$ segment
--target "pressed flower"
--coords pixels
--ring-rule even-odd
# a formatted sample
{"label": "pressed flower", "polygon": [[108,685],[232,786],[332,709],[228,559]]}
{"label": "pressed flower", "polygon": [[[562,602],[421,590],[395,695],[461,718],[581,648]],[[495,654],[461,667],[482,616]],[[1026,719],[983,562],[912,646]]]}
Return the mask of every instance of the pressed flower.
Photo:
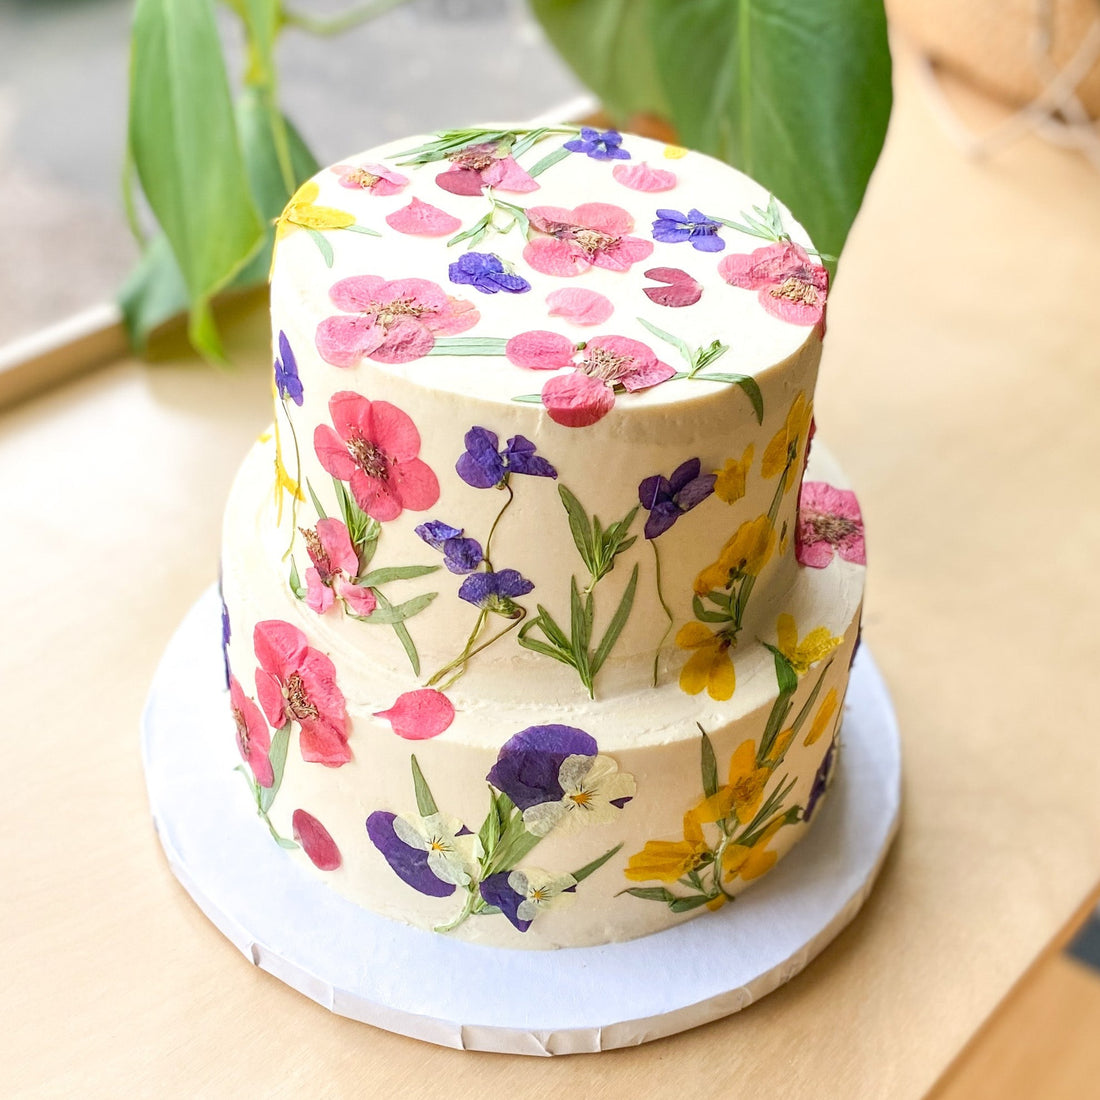
{"label": "pressed flower", "polygon": [[509,293],[524,293],[531,289],[529,281],[508,270],[503,262],[497,255],[488,253],[466,252],[455,262],[448,266],[449,278],[451,282],[462,285],[471,285],[483,293],[494,294],[503,291]]}
{"label": "pressed flower", "polygon": [[730,504],[735,503],[745,495],[747,476],[752,464],[754,448],[751,442],[743,452],[740,459],[730,458],[726,460],[722,469],[716,470],[715,493],[720,499]]}
{"label": "pressed flower", "polygon": [[712,699],[723,701],[732,697],[736,686],[735,668],[729,653],[733,641],[725,631],[711,632],[702,622],[688,622],[678,630],[675,640],[678,647],[695,650],[681,670],[678,683],[685,693],[695,695],[705,690]]}
{"label": "pressed flower", "polygon": [[479,891],[486,903],[497,907],[519,932],[525,932],[539,914],[574,896],[577,882],[572,874],[556,875],[537,868],[523,868],[494,873],[479,884]]}
{"label": "pressed flower", "polygon": [[385,221],[393,230],[407,235],[437,237],[451,234],[460,228],[462,220],[433,205],[414,197],[408,205],[387,215]]}
{"label": "pressed flower", "polygon": [[325,361],[339,367],[354,367],[365,357],[384,363],[406,363],[428,354],[434,345],[436,335],[454,335],[468,330],[480,320],[480,314],[469,301],[448,296],[440,286],[426,279],[413,278],[388,281],[378,276],[362,275],[340,280],[329,289],[330,299],[344,314],[327,318],[317,326],[316,348]]}
{"label": "pressed flower", "polygon": [[307,856],[318,869],[328,871],[338,869],[342,863],[341,855],[335,842],[328,831],[318,819],[301,808],[294,810],[292,817],[293,838],[298,842]]}
{"label": "pressed flower", "polygon": [[683,817],[684,840],[680,841],[647,841],[642,851],[631,855],[624,871],[625,877],[629,880],[639,882],[655,880],[672,883],[701,866],[710,850],[705,840],[701,825],[690,812]]}
{"label": "pressed flower", "polygon": [[559,317],[579,326],[590,326],[604,323],[609,319],[614,311],[614,304],[604,295],[586,288],[566,287],[549,293],[546,298],[550,316]]}
{"label": "pressed flower", "polygon": [[529,727],[512,736],[500,749],[497,760],[487,775],[487,781],[504,794],[522,811],[542,803],[559,801],[565,794],[559,779],[559,772],[566,759],[576,756],[595,758],[598,753],[597,743],[589,734],[575,727],[553,724]]}
{"label": "pressed flower", "polygon": [[448,156],[452,167],[436,176],[436,184],[444,190],[456,195],[478,196],[487,186],[502,192],[525,193],[538,189],[540,185],[515,160],[509,153],[510,145],[489,142],[470,145]]}
{"label": "pressed flower", "polygon": [[[800,462],[803,466],[807,455],[812,421],[812,404],[807,401],[804,393],[800,392],[792,402],[784,424],[769,442],[762,456],[761,475],[768,479],[778,476],[785,470],[800,470]],[[799,478],[789,472],[784,491],[789,491]]]}
{"label": "pressed flower", "polygon": [[[228,648],[231,638],[231,625],[228,610],[223,598],[221,604],[221,635],[222,639],[221,643],[226,689],[230,687],[231,675],[228,654]],[[219,581],[219,596],[220,594],[220,579]]]}
{"label": "pressed flower", "polygon": [[419,817],[415,815],[398,815],[384,811],[375,811],[369,815],[366,824],[368,836],[400,878],[419,892],[430,896],[443,897],[452,895],[458,885],[467,885],[476,871],[476,860],[479,847],[476,836],[459,821],[441,814]]}
{"label": "pressed flower", "polygon": [[866,558],[863,521],[857,498],[853,492],[836,488],[823,482],[803,482],[800,493],[798,520],[796,528],[796,558],[801,564],[822,569],[830,563],[835,551],[843,560],[862,565],[866,565]]}
{"label": "pressed flower", "polygon": [[723,855],[722,863],[726,882],[739,877],[746,882],[762,876],[773,867],[778,858],[777,854],[766,847],[785,822],[783,817],[779,817],[765,828],[752,845],[733,844],[727,847]]}
{"label": "pressed flower", "polygon": [[717,821],[733,815],[743,825],[750,824],[762,803],[765,788],[772,774],[771,767],[764,765],[758,766],[756,762],[757,749],[754,741],[746,740],[739,745],[731,757],[727,782],[714,794],[695,807],[690,813],[700,825]]}
{"label": "pressed flower", "polygon": [[356,219],[353,214],[331,207],[315,205],[320,191],[319,185],[311,179],[303,184],[291,198],[276,222],[276,241],[280,240],[296,228],[319,230],[345,228],[355,224]]}
{"label": "pressed flower", "polygon": [[321,466],[336,479],[349,483],[351,493],[360,509],[379,523],[394,519],[405,509],[420,511],[433,507],[439,497],[438,481],[431,469],[419,458],[420,436],[411,419],[397,407],[385,401],[371,401],[354,392],[341,390],[329,400],[329,412],[336,430],[326,425],[317,425],[314,436],[314,448]]}
{"label": "pressed flower", "polygon": [[776,737],[768,752],[761,762],[765,767],[774,770],[784,758],[792,743],[796,734],[796,730],[792,727],[781,731]]}
{"label": "pressed flower", "polygon": [[657,267],[645,271],[644,276],[664,285],[644,287],[643,291],[649,299],[656,304],[671,308],[682,308],[698,303],[704,291],[702,285],[686,272],[681,269],[666,267]]}
{"label": "pressed flower", "polygon": [[300,407],[303,402],[303,388],[299,376],[296,360],[285,332],[280,331],[278,339],[279,355],[274,362],[274,380],[279,397],[284,400],[290,400]]}
{"label": "pressed flower", "polygon": [[524,824],[533,835],[544,836],[555,829],[563,833],[576,831],[591,825],[607,824],[615,820],[621,810],[636,794],[636,785],[632,776],[619,770],[614,760],[607,756],[571,755],[564,760],[558,769],[558,783],[562,790],[561,798],[531,806],[523,811]]}
{"label": "pressed flower", "polygon": [[702,596],[711,591],[728,588],[736,579],[748,576],[758,576],[774,550],[776,540],[773,524],[766,514],[753,520],[743,522],[723,547],[717,561],[700,572],[695,580],[694,589],[696,595]]}
{"label": "pressed flower", "polygon": [[526,594],[533,590],[534,584],[525,578],[515,569],[505,569],[500,571],[474,573],[466,577],[459,589],[458,597],[480,608],[511,618],[519,618],[523,612],[514,602],[515,598]]}
{"label": "pressed flower", "polygon": [[375,712],[374,716],[383,718],[390,723],[394,733],[407,740],[424,740],[433,738],[444,732],[453,722],[455,711],[453,704],[442,692],[429,688],[423,688],[404,693],[386,710]]}
{"label": "pressed flower", "polygon": [[435,549],[443,553],[445,566],[452,573],[462,575],[473,572],[485,558],[481,544],[475,539],[463,536],[463,530],[451,526],[440,521],[433,520],[417,526],[415,530],[419,537]]}
{"label": "pressed flower", "polygon": [[819,739],[828,727],[836,711],[838,703],[838,694],[835,688],[831,688],[827,693],[819,706],[811,727],[804,740],[804,745],[811,746]]}
{"label": "pressed flower", "polygon": [[701,460],[697,457],[684,461],[667,479],[662,475],[653,475],[646,478],[639,484],[638,495],[640,503],[649,513],[645,526],[644,532],[646,539],[654,539],[672,527],[680,517],[697,506],[713,493],[716,480],[715,474],[701,474]]}
{"label": "pressed flower", "polygon": [[345,699],[335,681],[335,669],[331,660],[318,650],[309,646],[305,635],[291,624],[276,619],[256,623],[253,639],[255,653],[260,665],[256,672],[257,697],[269,724],[276,729],[293,720],[300,726],[300,748],[305,761],[336,767],[348,762],[352,756],[347,744]]}
{"label": "pressed flower", "polygon": [[628,271],[632,264],[648,257],[654,249],[651,242],[629,235],[634,226],[633,218],[624,208],[605,203],[587,203],[572,209],[549,206],[530,207],[527,211],[530,227],[536,234],[524,248],[523,258],[532,268],[544,274],[566,277],[578,276],[593,266],[616,271]]}
{"label": "pressed flower", "polygon": [[827,299],[828,271],[822,266],[813,262],[802,247],[790,241],[781,241],[760,248],[749,254],[729,255],[720,262],[718,270],[725,281],[734,286],[758,292],[758,299],[768,313],[788,323],[810,326],[822,320]]}
{"label": "pressed flower", "polygon": [[364,616],[371,614],[377,606],[377,599],[371,589],[354,584],[354,580],[359,570],[359,562],[346,527],[342,521],[332,518],[325,518],[318,521],[315,529],[299,528],[313,566],[306,571],[305,579],[307,586],[306,604],[315,612],[323,614],[333,607],[337,598],[342,599],[353,614]]}
{"label": "pressed flower", "polygon": [[804,675],[812,665],[830,655],[843,641],[843,636],[833,636],[827,628],[822,626],[813,629],[799,642],[796,620],[790,614],[784,613],[778,616],[777,625],[777,648],[788,661],[798,675]]}
{"label": "pressed flower", "polygon": [[630,153],[622,148],[623,137],[618,131],[610,130],[601,132],[591,127],[582,127],[580,136],[564,143],[564,148],[573,152],[582,153],[593,159],[600,160],[630,160]]}
{"label": "pressed flower", "polygon": [[674,172],[662,169],[654,169],[644,162],[630,165],[616,164],[612,171],[613,179],[625,186],[638,192],[660,192],[673,189],[677,183],[677,178]]}
{"label": "pressed flower", "polygon": [[803,813],[802,820],[806,822],[810,821],[831,780],[835,765],[838,743],[837,739],[834,739],[827,750],[811,786]]}
{"label": "pressed flower", "polygon": [[274,781],[273,769],[269,759],[270,733],[259,708],[253,700],[247,697],[236,678],[230,675],[229,682],[231,709],[236,729],[237,744],[242,758],[248,765],[260,787],[270,788]]}
{"label": "pressed flower", "polygon": [[409,182],[408,177],[384,165],[373,163],[359,165],[337,164],[330,169],[337,174],[341,186],[350,189],[367,191],[376,196],[383,197],[399,193]]}
{"label": "pressed flower", "polygon": [[681,159],[686,156],[689,150],[687,148],[673,144],[666,144],[663,150],[663,156],[668,159]]}
{"label": "pressed flower", "polygon": [[717,252],[725,249],[725,241],[717,235],[722,223],[709,217],[694,207],[686,213],[667,208],[657,209],[657,217],[652,226],[653,239],[662,243],[675,243],[690,242],[694,249],[705,252]]}
{"label": "pressed flower", "polygon": [[499,450],[499,436],[484,427],[474,426],[464,436],[465,450],[456,463],[456,471],[466,484],[476,488],[493,488],[505,485],[512,474],[557,478],[557,471],[548,461],[535,453],[536,445],[520,434],[509,438],[505,447]]}

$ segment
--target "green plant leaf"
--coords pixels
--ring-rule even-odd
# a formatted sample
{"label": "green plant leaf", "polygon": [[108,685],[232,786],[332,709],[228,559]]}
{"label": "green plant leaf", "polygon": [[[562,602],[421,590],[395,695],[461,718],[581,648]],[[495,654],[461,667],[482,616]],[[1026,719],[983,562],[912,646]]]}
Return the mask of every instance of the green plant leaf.
{"label": "green plant leaf", "polygon": [[741,388],[749,399],[757,419],[758,424],[762,424],[764,410],[762,393],[756,380],[750,376],[740,374],[722,373],[693,374],[693,380],[702,381],[712,381],[736,385]]}
{"label": "green plant leaf", "polygon": [[487,856],[491,856],[502,834],[503,827],[492,787],[489,787],[489,810],[485,820],[480,828],[478,836],[482,846],[483,851]]}
{"label": "green plant leaf", "polygon": [[[422,594],[400,604],[394,604],[384,603],[380,598],[378,607],[367,616],[354,615],[350,616],[361,621],[377,625],[390,625],[401,622],[416,615],[430,604],[439,593],[432,592]],[[372,589],[377,597],[381,595],[376,589]]]}
{"label": "green plant leaf", "polygon": [[711,741],[702,726],[697,723],[702,738],[701,751],[701,766],[702,782],[705,794],[709,798],[716,794],[718,787],[718,775],[716,759]]}
{"label": "green plant leaf", "polygon": [[606,852],[601,856],[587,864],[577,871],[573,872],[573,877],[578,883],[584,880],[601,867],[617,853],[623,847],[622,842]]}
{"label": "green plant leaf", "polygon": [[423,775],[415,755],[411,755],[410,760],[415,795],[420,815],[426,817],[438,813],[438,808],[427,782]]}
{"label": "green plant leaf", "polygon": [[651,900],[660,901],[667,904],[671,904],[677,900],[676,896],[670,891],[663,887],[636,887],[627,889],[621,892],[645,900]]}
{"label": "green plant leaf", "polygon": [[432,355],[440,355],[487,356],[504,355],[507,342],[505,338],[481,337],[444,337],[436,339],[433,346],[427,354]]}
{"label": "green plant leaf", "polygon": [[[390,624],[407,655],[411,665],[414,675],[420,676],[420,660],[415,644],[403,620],[395,618]],[[380,609],[386,613],[392,613],[394,609],[392,604],[379,589],[373,589]]]}
{"label": "green plant leaf", "polygon": [[543,157],[538,161],[528,170],[528,174],[533,178],[538,176],[551,167],[570,155],[570,150],[560,147]]}
{"label": "green plant leaf", "polygon": [[387,583],[396,580],[412,579],[439,571],[441,567],[437,565],[429,565],[425,566],[397,566],[380,568],[372,571],[357,580],[358,584],[362,586],[373,586]]}
{"label": "green plant leaf", "polygon": [[620,635],[629,617],[633,604],[637,583],[639,567],[635,562],[630,579],[614,615],[591,662],[591,675],[595,676],[603,665]]}
{"label": "green plant leaf", "polygon": [[585,565],[591,573],[595,573],[592,533],[587,514],[577,497],[564,484],[558,484],[558,492],[567,513],[570,530],[577,550]]}
{"label": "green plant leaf", "polygon": [[304,599],[307,593],[307,588],[301,582],[296,566],[292,557],[289,572],[289,585],[296,598],[300,600]]}
{"label": "green plant leaf", "polygon": [[669,903],[670,910],[675,913],[680,913],[690,911],[700,907],[712,900],[711,896],[704,894],[677,898],[673,901]]}
{"label": "green plant leaf", "polygon": [[269,753],[269,758],[273,773],[273,784],[268,788],[259,787],[259,803],[261,811],[266,815],[270,808],[281,786],[288,752],[291,724],[289,720],[276,731],[272,738]]}
{"label": "green plant leaf", "polygon": [[312,502],[318,514],[319,519],[323,519],[327,518],[325,511],[318,498],[308,478],[306,480],[306,486]]}

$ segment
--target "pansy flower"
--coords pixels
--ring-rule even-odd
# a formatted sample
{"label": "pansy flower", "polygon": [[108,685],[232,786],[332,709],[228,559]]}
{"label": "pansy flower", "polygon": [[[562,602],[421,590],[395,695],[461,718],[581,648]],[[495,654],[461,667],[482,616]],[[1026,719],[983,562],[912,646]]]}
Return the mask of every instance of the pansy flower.
{"label": "pansy flower", "polygon": [[365,190],[376,196],[383,197],[399,193],[410,182],[407,177],[382,164],[371,163],[359,165],[338,164],[329,169],[335,173],[341,186],[352,190]]}
{"label": "pansy flower", "polygon": [[800,493],[798,520],[795,533],[796,557],[801,564],[822,569],[830,563],[835,552],[845,561],[866,565],[866,558],[863,521],[857,498],[853,492],[836,488],[824,482],[803,482]]}
{"label": "pansy flower", "polygon": [[459,820],[440,813],[424,816],[376,811],[369,815],[366,824],[368,835],[393,870],[400,878],[419,892],[430,896],[445,897],[454,893],[457,886],[467,886],[477,873],[477,863],[480,847],[477,837]]}
{"label": "pansy flower", "polygon": [[822,265],[813,262],[802,247],[790,241],[780,241],[758,249],[749,254],[728,255],[720,263],[718,269],[723,279],[732,286],[758,291],[758,299],[769,314],[789,323],[810,326],[822,321],[826,303],[828,284],[828,272]]}
{"label": "pansy flower", "polygon": [[614,407],[617,390],[633,392],[667,381],[675,375],[675,369],[657,358],[656,354],[644,343],[623,336],[601,335],[586,343],[579,362],[575,361],[578,349],[566,336],[543,330],[534,330],[514,336],[506,344],[505,355],[514,365],[530,369],[552,370],[573,365],[574,373],[551,378],[542,388],[541,399],[552,420],[566,427],[586,427],[602,419]]}
{"label": "pansy flower", "polygon": [[647,841],[642,851],[631,855],[624,871],[625,877],[631,881],[642,882],[655,880],[672,883],[702,866],[704,858],[710,853],[699,820],[690,812],[684,815],[683,824],[684,839],[680,841]]}
{"label": "pansy flower", "polygon": [[575,893],[577,882],[572,874],[554,875],[538,868],[523,868],[510,871],[497,872],[489,876],[478,885],[481,896],[486,903],[497,907],[518,931],[525,933],[537,915],[557,905]]}
{"label": "pansy flower", "polygon": [[645,539],[654,539],[672,527],[678,519],[699,504],[713,493],[717,475],[712,473],[701,474],[701,460],[697,457],[684,461],[667,479],[662,475],[653,475],[644,479],[638,486],[639,503],[650,512],[644,528]]}
{"label": "pansy flower", "polygon": [[441,521],[432,520],[415,527],[416,534],[431,547],[443,553],[445,565],[450,572],[460,575],[472,573],[484,559],[482,546],[477,540],[469,537],[463,537],[463,529],[455,528]]}
{"label": "pansy flower", "polygon": [[657,219],[653,222],[652,233],[655,240],[664,243],[690,242],[694,249],[705,252],[717,252],[725,249],[725,241],[717,235],[722,223],[705,215],[697,209],[693,208],[686,213],[667,208],[657,209]]}
{"label": "pansy flower", "polygon": [[566,142],[563,147],[572,152],[582,153],[595,160],[630,160],[630,153],[621,147],[623,139],[621,134],[614,130],[599,131],[591,127],[582,127],[579,137]]}
{"label": "pansy flower", "polygon": [[268,727],[256,703],[246,696],[242,687],[235,677],[230,676],[229,685],[231,710],[235,725],[237,743],[242,759],[247,763],[260,787],[269,788],[274,784],[273,769],[269,758],[270,738]]}
{"label": "pansy flower", "polygon": [[303,390],[298,371],[296,359],[284,331],[280,331],[278,339],[279,355],[274,362],[274,376],[276,388],[280,399],[293,401],[299,408],[303,402]]}
{"label": "pansy flower", "polygon": [[394,519],[405,509],[423,511],[433,506],[440,496],[436,474],[419,458],[420,436],[411,419],[397,407],[385,401],[371,401],[355,392],[341,390],[329,400],[329,410],[335,430],[327,425],[317,425],[314,435],[314,448],[321,466],[336,479],[349,483],[351,493],[360,509],[379,523]]}
{"label": "pansy flower", "polygon": [[436,176],[436,184],[444,190],[456,195],[479,196],[486,186],[502,192],[524,193],[536,190],[540,185],[515,160],[510,154],[508,145],[490,142],[469,145],[449,156],[452,167]]}
{"label": "pansy flower", "polygon": [[830,655],[843,641],[843,636],[833,636],[825,626],[813,628],[800,642],[796,623],[792,615],[784,613],[777,617],[777,640],[776,647],[787,660],[798,675],[804,675],[812,665]]}
{"label": "pansy flower", "polygon": [[497,761],[486,777],[491,784],[509,797],[522,812],[525,825],[534,836],[544,836],[557,826],[567,832],[591,824],[604,824],[614,820],[636,791],[634,777],[619,771],[613,759],[599,755],[595,740],[581,729],[563,725],[532,726],[513,736],[501,749]]}
{"label": "pansy flower", "polygon": [[515,569],[505,569],[499,571],[479,572],[468,575],[459,587],[458,597],[480,608],[514,619],[522,615],[522,610],[514,603],[514,599],[533,591],[534,584],[526,579]]}
{"label": "pansy flower", "polygon": [[508,270],[503,262],[497,255],[489,253],[467,252],[448,267],[449,278],[452,283],[472,286],[483,293],[495,294],[501,291],[509,293],[524,293],[531,289],[530,282]]}
{"label": "pansy flower", "polygon": [[338,869],[342,863],[342,858],[338,848],[330,833],[318,819],[307,811],[299,808],[294,811],[292,817],[292,827],[294,839],[298,842],[307,856],[318,869],[327,871]]}
{"label": "pansy flower", "polygon": [[474,488],[498,488],[506,485],[511,474],[556,478],[558,472],[546,459],[535,454],[536,445],[521,435],[510,437],[504,449],[499,449],[499,438],[495,433],[483,427],[474,426],[465,434],[464,441],[466,449],[456,462],[456,470],[464,482]]}
{"label": "pansy flower", "polygon": [[260,665],[256,672],[256,686],[258,699],[269,724],[276,730],[292,720],[300,726],[300,747],[304,760],[334,767],[347,763],[352,757],[347,744],[345,699],[335,681],[335,669],[331,660],[320,651],[308,645],[304,633],[289,623],[269,619],[256,624],[253,637],[255,654]]}
{"label": "pansy flower", "polygon": [[632,264],[648,257],[654,251],[651,241],[629,235],[634,226],[634,219],[624,208],[604,203],[585,203],[573,209],[550,206],[531,207],[527,211],[530,227],[536,234],[524,248],[523,257],[530,266],[540,273],[564,277],[578,276],[593,266],[615,271],[628,271]]}
{"label": "pansy flower", "polygon": [[314,179],[303,184],[293,195],[276,221],[275,232],[276,241],[280,240],[296,228],[318,230],[346,228],[355,224],[357,218],[351,213],[330,207],[315,205],[321,189]]}
{"label": "pansy flower", "polygon": [[806,822],[810,821],[821,798],[827,789],[833,773],[837,751],[838,742],[835,738],[830,745],[814,778],[801,819]]}
{"label": "pansy flower", "polygon": [[387,281],[379,276],[361,275],[340,280],[330,288],[329,297],[344,314],[327,318],[318,325],[316,336],[317,350],[325,361],[339,367],[354,367],[365,357],[384,363],[406,363],[428,354],[434,345],[436,335],[454,335],[468,330],[480,320],[480,314],[470,302],[448,296],[440,286],[426,279],[412,278]]}
{"label": "pansy flower", "polygon": [[315,529],[300,528],[312,566],[306,570],[307,606],[319,614],[324,614],[334,606],[337,598],[343,600],[352,614],[366,617],[375,610],[377,603],[375,595],[369,588],[356,585],[354,579],[359,571],[359,561],[344,523],[334,518],[326,518],[318,521]]}

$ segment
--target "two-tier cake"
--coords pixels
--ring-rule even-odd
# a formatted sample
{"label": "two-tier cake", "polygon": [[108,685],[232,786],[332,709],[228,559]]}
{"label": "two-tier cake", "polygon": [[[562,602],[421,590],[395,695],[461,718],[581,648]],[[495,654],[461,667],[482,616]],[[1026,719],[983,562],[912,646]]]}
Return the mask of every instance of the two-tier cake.
{"label": "two-tier cake", "polygon": [[717,160],[635,136],[565,127],[458,131],[385,145],[321,172],[299,190],[279,221],[272,279],[275,423],[247,457],[228,504],[222,567],[227,674],[246,787],[271,840],[361,907],[450,936],[506,947],[580,946],[637,937],[724,905],[783,856],[811,824],[836,760],[838,729],[859,623],[864,567],[862,524],[856,499],[813,437],[813,395],[824,327],[827,274],[800,225],[757,184]]}

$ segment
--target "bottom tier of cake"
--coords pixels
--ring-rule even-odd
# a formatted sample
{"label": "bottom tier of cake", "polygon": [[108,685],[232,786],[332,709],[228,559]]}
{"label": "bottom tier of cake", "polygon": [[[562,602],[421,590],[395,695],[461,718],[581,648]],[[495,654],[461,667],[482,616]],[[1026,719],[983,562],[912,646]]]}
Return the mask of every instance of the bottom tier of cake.
{"label": "bottom tier of cake", "polygon": [[[472,675],[446,688],[413,690],[369,662],[295,592],[281,552],[289,522],[277,523],[271,490],[274,455],[269,442],[252,450],[236,481],[227,511],[222,570],[227,677],[242,757],[242,800],[251,796],[273,839],[347,898],[381,915],[473,942],[524,949],[591,945],[643,936],[725,904],[782,858],[810,826],[836,762],[840,716],[858,632],[864,569],[837,556],[822,568],[800,568],[791,589],[779,596],[770,635],[740,640],[736,652],[736,689],[728,700],[683,691],[679,673],[685,655],[670,644],[658,663],[656,687],[595,700],[545,697],[537,673],[503,705]],[[843,475],[816,444],[806,478],[843,486]]]}

